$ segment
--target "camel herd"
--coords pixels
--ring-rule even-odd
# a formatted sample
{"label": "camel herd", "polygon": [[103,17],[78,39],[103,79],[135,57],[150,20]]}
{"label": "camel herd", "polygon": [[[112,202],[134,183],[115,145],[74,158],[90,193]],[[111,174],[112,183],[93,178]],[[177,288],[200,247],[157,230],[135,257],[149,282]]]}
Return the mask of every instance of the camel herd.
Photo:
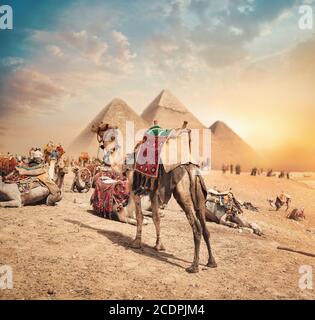
{"label": "camel herd", "polygon": [[[134,174],[135,164],[122,163],[118,158],[117,150],[113,144],[102,141],[110,165],[110,169],[127,177],[130,193],[128,205],[117,212],[118,220],[136,225],[136,237],[130,245],[134,248],[141,248],[143,225],[148,222],[144,216],[150,214],[154,223],[156,236],[155,249],[159,251],[165,250],[161,235],[160,221],[161,217],[160,208],[168,202],[172,196],[184,212],[191,227],[194,241],[194,248],[193,263],[185,270],[191,274],[199,271],[199,256],[201,241],[204,240],[208,251],[208,259],[207,266],[211,268],[217,267],[211,248],[210,235],[206,224],[206,220],[235,227],[239,226],[250,228],[257,234],[262,234],[261,230],[255,225],[246,223],[241,220],[229,221],[223,219],[218,206],[214,203],[207,201],[208,193],[205,183],[197,165],[191,163],[181,164],[167,173],[161,163],[159,168],[160,172],[155,183],[147,190],[145,195],[136,192],[134,184]],[[31,184],[26,192],[21,191],[21,183],[9,183],[0,178],[0,207],[20,207],[24,205],[43,203],[54,205],[62,199],[62,191],[64,176],[68,173],[68,169],[64,162],[61,160],[54,164],[54,182],[50,179],[48,173],[34,178],[30,177],[25,181]],[[72,192],[87,192],[93,187],[100,171],[100,166],[95,165],[92,169],[73,167],[74,178],[71,188]],[[178,134],[183,131],[177,130]],[[173,138],[177,137],[176,133]]]}

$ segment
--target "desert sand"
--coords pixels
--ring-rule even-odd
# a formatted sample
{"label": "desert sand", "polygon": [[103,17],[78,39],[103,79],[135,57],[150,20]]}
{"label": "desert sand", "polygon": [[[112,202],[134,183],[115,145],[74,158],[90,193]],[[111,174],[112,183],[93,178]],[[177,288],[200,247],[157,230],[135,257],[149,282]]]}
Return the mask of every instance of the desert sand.
{"label": "desert sand", "polygon": [[[315,190],[302,182],[261,176],[252,177],[247,173],[237,176],[213,171],[206,178],[207,186],[223,189],[232,187],[237,199],[249,201],[261,208],[259,213],[247,211],[243,214],[249,219],[259,224],[264,229],[264,236],[260,237],[211,223],[207,224],[210,231],[213,250],[218,264],[218,269],[206,269],[207,254],[205,244],[202,242],[200,272],[196,274],[187,274],[184,269],[191,264],[193,253],[193,244],[192,233],[184,214],[172,199],[161,222],[165,252],[156,252],[153,248],[155,241],[154,225],[150,223],[143,231],[143,248],[139,250],[130,248],[129,244],[135,234],[135,226],[120,223],[103,219],[92,214],[89,204],[91,191],[87,194],[76,194],[69,192],[73,174],[67,175],[64,190],[64,198],[56,207],[37,206],[14,209],[0,209],[0,265],[10,265],[13,269],[14,288],[10,290],[0,290],[0,299],[315,299],[314,290],[301,290],[298,285],[300,266],[305,265],[315,266],[315,258],[296,253],[277,250],[278,245],[315,254]],[[284,209],[278,212],[270,211],[266,198],[275,196],[282,191],[291,194],[293,198],[292,207],[305,207],[306,221],[298,222],[286,219]]]}

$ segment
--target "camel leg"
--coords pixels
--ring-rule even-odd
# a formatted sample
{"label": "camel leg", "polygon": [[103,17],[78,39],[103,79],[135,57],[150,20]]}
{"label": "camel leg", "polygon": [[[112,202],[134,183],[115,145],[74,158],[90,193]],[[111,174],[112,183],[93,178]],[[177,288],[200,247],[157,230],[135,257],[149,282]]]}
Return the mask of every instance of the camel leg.
{"label": "camel leg", "polygon": [[0,187],[1,199],[6,200],[4,201],[0,201],[0,207],[6,208],[7,207],[15,208],[18,207],[22,207],[23,203],[22,201],[21,194],[16,184],[11,184],[5,185],[7,184],[2,183],[2,178],[0,175]]}
{"label": "camel leg", "polygon": [[143,215],[141,205],[141,200],[140,196],[132,194],[131,196],[133,197],[135,205],[136,216],[137,224],[137,229],[136,236],[135,240],[131,243],[131,246],[134,248],[141,248],[142,229],[143,221]]}
{"label": "camel leg", "polygon": [[191,226],[193,233],[195,250],[194,248],[194,258],[191,266],[185,270],[190,273],[195,273],[199,271],[199,255],[202,229],[199,221],[192,210],[193,206],[193,202],[190,193],[189,188],[186,186],[190,184],[189,177],[186,175],[177,185],[173,193],[176,200],[185,213],[188,220]]}
{"label": "camel leg", "polygon": [[206,208],[204,196],[202,193],[202,191],[199,180],[198,179],[197,186],[197,190],[196,199],[198,199],[198,203],[199,209],[198,207],[196,211],[197,217],[198,217],[201,224],[203,236],[205,242],[207,247],[208,253],[208,261],[207,266],[212,268],[216,268],[217,264],[213,255],[212,252],[210,241],[210,234],[208,229],[206,225]]}
{"label": "camel leg", "polygon": [[[125,223],[137,226],[137,220],[129,216],[128,213],[127,209],[124,207],[121,211],[117,213],[119,221],[123,223]],[[144,225],[147,225],[148,223],[147,219],[144,219],[143,222]]]}
{"label": "camel leg", "polygon": [[61,191],[60,193],[59,193],[55,195],[49,194],[46,200],[46,205],[49,206],[54,206],[57,202],[61,201],[62,197]]}
{"label": "camel leg", "polygon": [[160,236],[160,221],[159,206],[159,202],[157,194],[155,193],[156,194],[152,194],[150,198],[151,202],[152,214],[152,218],[155,226],[156,232],[156,244],[154,248],[158,251],[164,251],[165,249],[164,245],[162,243]]}
{"label": "camel leg", "polygon": [[74,180],[71,187],[71,191],[74,192],[75,192],[75,189],[76,183]]}
{"label": "camel leg", "polygon": [[220,220],[219,224],[233,228],[238,228],[238,224],[236,223],[232,223],[234,222],[228,221],[226,220],[227,216],[227,214],[225,214]]}
{"label": "camel leg", "polygon": [[8,201],[0,202],[0,207],[5,208],[18,208],[22,207],[22,204],[20,199],[17,199]]}

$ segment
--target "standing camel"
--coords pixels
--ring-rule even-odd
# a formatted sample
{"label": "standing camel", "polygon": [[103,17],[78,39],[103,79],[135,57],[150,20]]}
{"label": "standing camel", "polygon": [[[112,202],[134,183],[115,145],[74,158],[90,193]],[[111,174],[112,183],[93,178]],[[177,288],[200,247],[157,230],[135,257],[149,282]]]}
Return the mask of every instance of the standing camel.
{"label": "standing camel", "polygon": [[[205,205],[207,193],[206,187],[203,178],[198,172],[199,167],[191,163],[186,163],[178,166],[174,169],[168,172],[165,171],[163,165],[159,165],[159,174],[151,190],[147,190],[147,194],[151,202],[152,216],[156,231],[156,240],[155,249],[158,251],[166,250],[162,242],[160,232],[160,218],[159,209],[161,202],[167,204],[172,195],[185,213],[192,230],[194,239],[194,256],[193,261],[190,267],[185,270],[190,273],[195,273],[199,271],[199,257],[201,238],[203,236],[208,252],[208,261],[207,266],[213,268],[217,267],[211,248],[210,241],[210,234],[207,228],[205,215],[206,209]],[[137,222],[137,228],[135,240],[130,244],[134,248],[141,248],[142,234],[142,229],[144,218],[141,203],[141,195],[136,192],[135,183],[136,176],[135,171],[135,163],[124,168],[127,175],[131,191],[131,196],[134,202]],[[115,157],[117,150],[114,146],[111,151],[110,159],[112,168],[119,172],[123,170],[123,166],[120,161],[116,162]]]}

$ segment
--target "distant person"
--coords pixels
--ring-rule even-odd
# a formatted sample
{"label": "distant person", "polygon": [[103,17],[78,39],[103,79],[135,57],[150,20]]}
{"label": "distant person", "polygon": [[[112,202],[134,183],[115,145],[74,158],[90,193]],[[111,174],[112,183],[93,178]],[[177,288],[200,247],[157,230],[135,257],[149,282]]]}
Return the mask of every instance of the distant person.
{"label": "distant person", "polygon": [[234,172],[234,167],[232,163],[230,166],[230,173],[233,174]]}
{"label": "distant person", "polygon": [[236,175],[240,175],[241,173],[241,167],[238,163],[238,165],[236,165],[235,170]]}
{"label": "distant person", "polygon": [[251,172],[251,176],[256,176],[257,174],[258,169],[257,168],[253,168]]}
{"label": "distant person", "polygon": [[43,153],[42,153],[40,148],[34,148],[34,151],[33,156],[34,157],[30,158],[29,163],[30,166],[35,166],[42,163],[43,159]]}
{"label": "distant person", "polygon": [[290,172],[287,172],[286,176],[288,180],[289,178],[290,180]]}
{"label": "distant person", "polygon": [[278,177],[279,179],[280,177],[280,179],[285,177],[285,175],[284,171],[281,171]]}
{"label": "distant person", "polygon": [[59,154],[57,150],[56,149],[52,150],[52,151],[50,155],[50,158],[56,160],[59,158]]}
{"label": "distant person", "polygon": [[56,148],[56,150],[58,153],[58,159],[60,159],[63,155],[65,152],[64,148],[62,147],[61,143],[59,143]]}
{"label": "distant person", "polygon": [[34,158],[35,149],[36,148],[32,147],[29,152],[29,158],[32,159]]}
{"label": "distant person", "polygon": [[36,148],[35,152],[34,153],[34,162],[38,164],[40,164],[42,162],[43,158],[43,154],[40,148]]}
{"label": "distant person", "polygon": [[227,170],[227,165],[226,164],[222,164],[222,173],[225,174]]}
{"label": "distant person", "polygon": [[274,176],[273,169],[269,169],[267,173],[267,177],[271,177]]}

